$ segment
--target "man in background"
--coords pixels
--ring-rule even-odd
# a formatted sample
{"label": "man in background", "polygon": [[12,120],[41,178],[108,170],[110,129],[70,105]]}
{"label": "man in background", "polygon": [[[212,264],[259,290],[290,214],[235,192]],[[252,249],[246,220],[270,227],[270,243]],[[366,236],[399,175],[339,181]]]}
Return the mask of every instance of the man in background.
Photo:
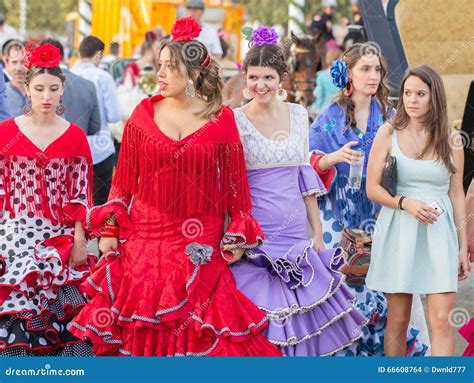
{"label": "man in background", "polygon": [[92,82],[81,77],[71,72],[64,63],[64,47],[58,40],[50,38],[40,42],[43,44],[48,43],[58,48],[60,52],[62,60],[60,66],[66,77],[65,87],[62,99],[62,103],[64,107],[64,119],[77,125],[83,129],[87,136],[92,136],[100,131],[101,127],[101,119],[98,101],[95,86]]}
{"label": "man in background", "polygon": [[5,67],[5,69],[9,76],[10,80],[6,85],[6,92],[11,112],[14,117],[21,115],[25,106],[30,103],[26,93],[26,87],[25,83],[26,77],[26,69],[23,64],[24,53],[23,52],[23,43],[18,40],[12,40],[3,48]]}
{"label": "man in background", "polygon": [[96,205],[100,204],[104,204],[107,200],[111,185],[111,181],[114,164],[114,156],[115,150],[108,124],[119,122],[122,116],[115,83],[111,75],[107,72],[99,68],[100,63],[105,45],[100,39],[94,36],[87,36],[82,41],[79,48],[80,59],[74,65],[71,69],[72,72],[94,83],[98,100],[101,119],[101,130],[93,136],[88,137],[94,164],[94,200]]}
{"label": "man in background", "polygon": [[218,59],[222,57],[223,53],[217,29],[206,23],[202,21],[205,9],[205,5],[204,0],[188,0],[186,7],[187,15],[192,17],[201,25],[202,29],[201,33],[197,39],[205,45],[209,53],[210,54]]}
{"label": "man in background", "polygon": [[3,68],[0,64],[0,121],[3,121],[11,117],[10,106],[7,98],[5,84],[4,79]]}

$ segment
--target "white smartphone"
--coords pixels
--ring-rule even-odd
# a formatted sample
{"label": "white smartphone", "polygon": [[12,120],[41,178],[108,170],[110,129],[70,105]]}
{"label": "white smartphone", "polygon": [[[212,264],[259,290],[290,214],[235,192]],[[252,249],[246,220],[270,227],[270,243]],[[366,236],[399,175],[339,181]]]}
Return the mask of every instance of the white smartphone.
{"label": "white smartphone", "polygon": [[438,216],[442,215],[444,212],[444,210],[437,201],[434,201],[430,203],[429,206],[435,210],[437,212]]}

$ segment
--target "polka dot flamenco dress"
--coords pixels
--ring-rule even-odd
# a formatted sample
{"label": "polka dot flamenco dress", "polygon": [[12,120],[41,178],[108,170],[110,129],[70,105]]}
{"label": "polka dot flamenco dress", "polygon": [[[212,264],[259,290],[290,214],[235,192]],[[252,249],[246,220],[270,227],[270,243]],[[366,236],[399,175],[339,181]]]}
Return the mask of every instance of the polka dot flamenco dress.
{"label": "polka dot flamenco dress", "polygon": [[[36,147],[19,129],[14,120],[10,119],[0,123],[1,134],[0,139],[0,226],[0,356],[93,356],[91,346],[72,335],[68,330],[68,323],[80,310],[86,301],[77,286],[88,276],[89,265],[71,268],[67,264],[73,242],[74,221],[80,221],[85,217],[91,197],[90,187],[92,163],[89,147],[83,131],[73,124],[43,151]],[[89,264],[93,262],[93,256],[88,257]]]}

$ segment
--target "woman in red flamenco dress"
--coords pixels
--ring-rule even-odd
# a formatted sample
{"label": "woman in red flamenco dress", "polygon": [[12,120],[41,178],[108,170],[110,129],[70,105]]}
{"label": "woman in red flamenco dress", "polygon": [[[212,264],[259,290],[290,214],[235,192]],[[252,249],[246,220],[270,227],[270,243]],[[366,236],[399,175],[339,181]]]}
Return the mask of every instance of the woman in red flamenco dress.
{"label": "woman in red flamenco dress", "polygon": [[[232,111],[221,106],[222,81],[219,76],[219,68],[209,56],[203,44],[192,39],[199,35],[200,26],[189,18],[178,20],[173,29],[173,41],[164,43],[160,49],[158,77],[162,94],[147,99],[137,106],[125,127],[120,156],[108,203],[91,211],[86,220],[92,230],[99,230],[102,237],[99,247],[105,253],[85,285],[91,300],[73,322],[70,331],[78,337],[91,340],[96,355],[147,356],[280,356],[281,352],[261,335],[267,324],[265,315],[238,290],[226,260],[240,257],[244,250],[261,244],[263,237],[260,227],[249,214],[251,206],[243,152]],[[223,231],[226,212],[230,218],[227,231]],[[115,236],[127,240],[119,243]]]}
{"label": "woman in red flamenco dress", "polygon": [[[468,345],[463,354],[463,356],[474,356],[474,316],[464,326],[459,329],[459,333],[468,341]],[[470,262],[474,264],[474,220],[469,218],[467,224],[468,250],[470,257]],[[472,180],[466,196],[466,215],[468,218],[474,216],[474,177]]]}
{"label": "woman in red flamenco dress", "polygon": [[93,356],[91,345],[73,336],[67,329],[70,322],[86,303],[79,286],[88,276],[95,257],[86,253],[86,237],[83,222],[92,200],[92,157],[85,134],[79,126],[69,123],[60,116],[65,112],[61,102],[66,77],[59,66],[61,59],[59,49],[47,43],[34,49],[28,46],[25,53],[24,65],[28,69],[25,80],[28,103],[24,108],[23,115],[0,122],[0,352],[0,356]]}

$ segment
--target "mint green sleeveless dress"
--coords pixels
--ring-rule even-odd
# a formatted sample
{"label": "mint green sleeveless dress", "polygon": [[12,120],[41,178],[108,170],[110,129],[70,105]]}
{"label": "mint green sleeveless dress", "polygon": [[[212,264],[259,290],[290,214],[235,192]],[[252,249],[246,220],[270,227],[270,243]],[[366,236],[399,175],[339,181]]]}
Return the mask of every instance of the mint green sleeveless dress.
{"label": "mint green sleeveless dress", "polygon": [[371,261],[366,281],[367,286],[371,289],[389,293],[431,294],[457,291],[458,259],[459,250],[457,234],[451,201],[448,195],[451,175],[443,163],[436,160],[415,160],[404,155],[398,145],[397,132],[395,129],[391,136],[392,146],[392,155],[396,157],[398,177],[397,184],[397,194],[422,201],[427,204],[436,201],[445,211],[434,224],[426,225],[421,224],[406,211],[383,206],[378,218],[374,235]]}

